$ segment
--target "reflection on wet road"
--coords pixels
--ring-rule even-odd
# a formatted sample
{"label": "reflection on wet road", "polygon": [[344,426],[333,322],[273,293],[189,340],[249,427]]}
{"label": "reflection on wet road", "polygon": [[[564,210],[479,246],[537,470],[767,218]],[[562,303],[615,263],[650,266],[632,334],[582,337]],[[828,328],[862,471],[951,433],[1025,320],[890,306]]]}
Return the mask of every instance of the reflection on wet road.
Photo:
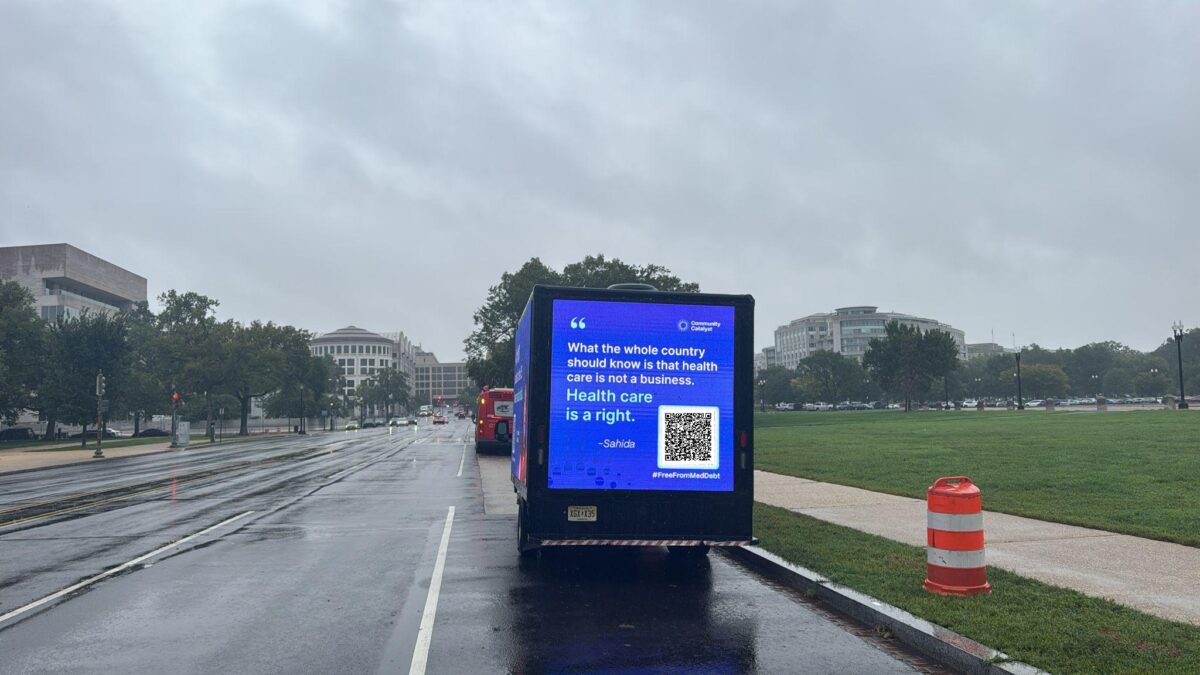
{"label": "reflection on wet road", "polygon": [[[483,491],[503,503],[503,472],[479,463],[467,442],[471,425],[457,420],[446,426],[278,438],[202,453],[172,453],[0,477],[0,507],[38,518],[0,527],[0,615],[52,598],[0,623],[3,672],[402,672],[410,669],[427,606],[436,606],[436,621],[427,622],[429,673],[667,672],[908,672],[937,670],[866,630],[776,588],[722,556],[675,558],[662,549],[556,550],[519,563],[514,544],[515,521],[503,508],[484,513]],[[435,600],[429,593],[440,550],[444,551],[444,574]],[[445,520],[454,506],[452,530]]]}

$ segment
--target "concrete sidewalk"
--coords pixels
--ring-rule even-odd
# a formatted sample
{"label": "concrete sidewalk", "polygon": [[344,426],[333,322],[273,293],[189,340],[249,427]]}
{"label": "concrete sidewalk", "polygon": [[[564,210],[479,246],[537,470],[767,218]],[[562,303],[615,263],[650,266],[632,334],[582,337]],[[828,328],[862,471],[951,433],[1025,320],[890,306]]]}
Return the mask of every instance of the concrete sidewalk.
{"label": "concrete sidewalk", "polygon": [[[77,449],[10,449],[0,450],[0,474],[33,469],[88,462],[93,460],[95,445],[93,441],[86,449],[79,448],[79,442],[69,446]],[[104,447],[103,452],[106,458],[114,458],[157,453],[167,451],[170,442],[165,440],[160,443],[114,448]],[[104,459],[96,459],[97,463]]]}
{"label": "concrete sidewalk", "polygon": [[[1104,598],[1161,617],[1200,626],[1200,548],[985,511],[984,524],[987,564],[1089,595]],[[755,472],[755,500],[914,546],[926,546],[926,501],[760,471]],[[984,486],[984,506],[988,501]]]}

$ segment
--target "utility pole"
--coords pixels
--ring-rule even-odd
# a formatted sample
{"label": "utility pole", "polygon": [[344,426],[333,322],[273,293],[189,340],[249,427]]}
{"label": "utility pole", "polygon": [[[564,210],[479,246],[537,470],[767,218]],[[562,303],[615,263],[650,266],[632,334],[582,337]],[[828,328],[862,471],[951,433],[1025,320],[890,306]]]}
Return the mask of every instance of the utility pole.
{"label": "utility pole", "polygon": [[300,398],[300,417],[298,429],[298,433],[302,435],[307,434],[306,429],[304,405],[304,385],[300,384],[299,388]]}
{"label": "utility pole", "polygon": [[1021,352],[1015,353],[1016,366],[1017,392],[1018,395],[1017,410],[1024,410],[1023,396],[1022,391],[1021,368]]}
{"label": "utility pole", "polygon": [[1185,397],[1183,372],[1182,343],[1184,336],[1184,327],[1182,322],[1176,322],[1172,327],[1174,337],[1177,348],[1179,387],[1179,399],[1177,409],[1188,409],[1189,407]]}
{"label": "utility pole", "polygon": [[92,458],[105,458],[102,450],[103,424],[103,399],[106,389],[106,383],[102,371],[98,371],[96,378],[95,392],[97,399],[96,430],[97,437],[96,448]]}
{"label": "utility pole", "polygon": [[178,406],[181,396],[174,388],[174,384],[172,384],[171,407],[171,442],[169,447],[175,449],[179,447],[177,442],[178,426]]}

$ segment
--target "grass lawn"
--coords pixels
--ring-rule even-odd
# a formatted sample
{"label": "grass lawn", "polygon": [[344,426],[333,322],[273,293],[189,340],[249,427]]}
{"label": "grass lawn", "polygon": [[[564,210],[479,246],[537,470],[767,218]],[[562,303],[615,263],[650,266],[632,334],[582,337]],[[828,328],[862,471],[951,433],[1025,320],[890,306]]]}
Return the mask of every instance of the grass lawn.
{"label": "grass lawn", "polygon": [[836,582],[868,594],[1049,672],[1096,673],[1200,673],[1200,628],[1154,617],[1119,605],[992,568],[988,570],[993,593],[966,598],[937,596],[924,590],[925,550],[776,508],[755,503],[754,532],[764,547],[788,560],[822,574]]}
{"label": "grass lawn", "polygon": [[1057,412],[879,412],[769,413],[756,416],[755,439],[756,467],[764,470],[923,499],[927,487],[939,476],[967,475],[980,486],[985,509],[1198,546],[1200,538],[1200,413],[1157,411],[1093,413]]}

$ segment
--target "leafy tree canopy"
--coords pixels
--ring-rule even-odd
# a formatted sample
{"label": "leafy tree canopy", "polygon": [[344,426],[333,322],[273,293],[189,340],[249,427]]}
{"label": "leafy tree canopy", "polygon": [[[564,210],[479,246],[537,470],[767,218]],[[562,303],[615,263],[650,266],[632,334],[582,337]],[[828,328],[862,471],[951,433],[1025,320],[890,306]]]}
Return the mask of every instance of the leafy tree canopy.
{"label": "leafy tree canopy", "polygon": [[498,283],[490,288],[485,303],[474,313],[475,329],[464,341],[468,372],[476,383],[495,387],[512,386],[514,374],[514,346],[516,327],[533,287],[538,284],[603,288],[616,283],[648,283],[663,291],[695,292],[699,290],[698,284],[681,281],[665,267],[652,264],[641,266],[598,255],[565,266],[561,272],[548,267],[537,257],[532,258],[514,273],[505,272]]}
{"label": "leafy tree canopy", "polygon": [[877,379],[881,387],[896,399],[905,401],[905,410],[911,410],[912,400],[919,400],[929,391],[934,380],[945,376],[958,367],[958,348],[951,335],[943,331],[931,330],[922,332],[912,325],[891,321],[885,326],[886,338],[875,338],[870,341],[864,364]]}
{"label": "leafy tree canopy", "polygon": [[22,410],[31,407],[41,375],[43,363],[41,359],[46,333],[46,326],[34,310],[34,298],[26,288],[14,281],[0,281],[0,416],[6,424],[13,425]]}

